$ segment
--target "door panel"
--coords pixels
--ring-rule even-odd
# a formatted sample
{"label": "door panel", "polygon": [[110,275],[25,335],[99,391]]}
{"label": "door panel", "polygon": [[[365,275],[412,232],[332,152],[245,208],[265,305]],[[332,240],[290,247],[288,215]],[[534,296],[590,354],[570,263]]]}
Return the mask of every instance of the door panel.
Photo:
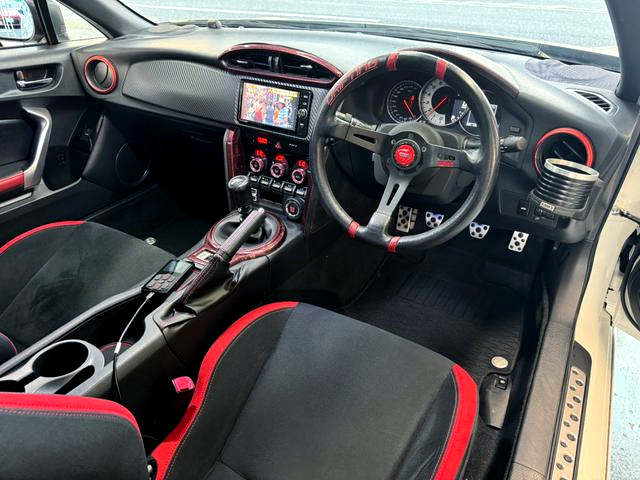
{"label": "door panel", "polygon": [[[95,162],[114,162],[112,156],[106,155],[95,145],[110,145],[112,133],[109,128],[99,129],[104,122],[100,105],[88,97],[80,83],[71,59],[71,51],[82,46],[97,42],[93,40],[84,42],[71,42],[54,46],[43,46],[8,49],[0,49],[0,245],[17,234],[35,226],[53,221],[81,218],[129,193],[131,189],[114,189],[108,181],[102,182],[97,178],[86,179],[85,171],[88,164],[95,170]],[[50,78],[45,82],[27,83]]]}

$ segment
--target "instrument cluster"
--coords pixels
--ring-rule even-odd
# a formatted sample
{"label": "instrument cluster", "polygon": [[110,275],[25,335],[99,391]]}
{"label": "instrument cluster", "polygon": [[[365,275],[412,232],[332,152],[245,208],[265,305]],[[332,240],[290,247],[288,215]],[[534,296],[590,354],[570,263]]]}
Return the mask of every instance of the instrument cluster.
{"label": "instrument cluster", "polygon": [[[393,84],[386,94],[386,113],[391,121],[398,123],[413,121],[425,121],[435,126],[442,127],[457,125],[465,132],[474,136],[478,136],[478,126],[474,116],[467,103],[454,88],[438,78],[433,78],[422,84],[418,79],[405,79]],[[483,90],[498,120],[500,123],[501,108],[495,95],[491,91]]]}

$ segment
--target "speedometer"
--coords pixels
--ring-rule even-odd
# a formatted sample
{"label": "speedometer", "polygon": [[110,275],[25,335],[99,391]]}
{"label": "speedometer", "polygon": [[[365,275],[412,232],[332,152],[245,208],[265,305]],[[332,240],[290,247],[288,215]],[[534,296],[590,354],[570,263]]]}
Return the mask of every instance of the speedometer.
{"label": "speedometer", "polygon": [[418,100],[421,89],[421,85],[413,80],[405,80],[396,84],[391,90],[387,98],[387,110],[389,115],[394,121],[399,123],[417,120],[421,115]]}
{"label": "speedometer", "polygon": [[469,110],[468,105],[452,87],[440,79],[434,78],[424,86],[420,94],[420,104],[421,112],[425,119],[430,123],[437,126],[447,126],[457,123]]}

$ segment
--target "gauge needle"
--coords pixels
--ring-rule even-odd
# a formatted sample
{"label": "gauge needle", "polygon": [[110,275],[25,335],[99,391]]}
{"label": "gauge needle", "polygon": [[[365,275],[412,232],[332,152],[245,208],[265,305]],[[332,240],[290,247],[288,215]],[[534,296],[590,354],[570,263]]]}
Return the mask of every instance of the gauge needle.
{"label": "gauge needle", "polygon": [[440,102],[427,113],[427,116],[429,116],[439,108],[445,103],[448,101],[448,97],[444,97]]}
{"label": "gauge needle", "polygon": [[[412,118],[416,116],[415,115],[412,110],[410,104],[406,101],[408,100],[404,99],[403,102],[404,105],[409,112]],[[412,99],[413,101],[413,96]]]}

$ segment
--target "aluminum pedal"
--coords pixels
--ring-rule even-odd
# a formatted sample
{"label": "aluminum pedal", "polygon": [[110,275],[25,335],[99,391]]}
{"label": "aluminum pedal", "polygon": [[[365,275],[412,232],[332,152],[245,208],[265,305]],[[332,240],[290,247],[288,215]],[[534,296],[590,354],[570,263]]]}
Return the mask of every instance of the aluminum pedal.
{"label": "aluminum pedal", "polygon": [[509,244],[508,249],[515,252],[521,253],[524,249],[529,238],[529,234],[524,232],[514,231]]}
{"label": "aluminum pedal", "polygon": [[396,231],[407,233],[414,229],[417,217],[418,209],[413,208],[400,205],[399,207],[396,225]]}
{"label": "aluminum pedal", "polygon": [[471,237],[477,239],[482,239],[486,236],[490,229],[490,225],[477,223],[472,221],[469,225],[469,232]]}
{"label": "aluminum pedal", "polygon": [[425,211],[425,218],[426,226],[430,228],[435,228],[439,226],[443,221],[444,220],[444,216],[443,214],[435,213],[427,211],[426,213]]}

